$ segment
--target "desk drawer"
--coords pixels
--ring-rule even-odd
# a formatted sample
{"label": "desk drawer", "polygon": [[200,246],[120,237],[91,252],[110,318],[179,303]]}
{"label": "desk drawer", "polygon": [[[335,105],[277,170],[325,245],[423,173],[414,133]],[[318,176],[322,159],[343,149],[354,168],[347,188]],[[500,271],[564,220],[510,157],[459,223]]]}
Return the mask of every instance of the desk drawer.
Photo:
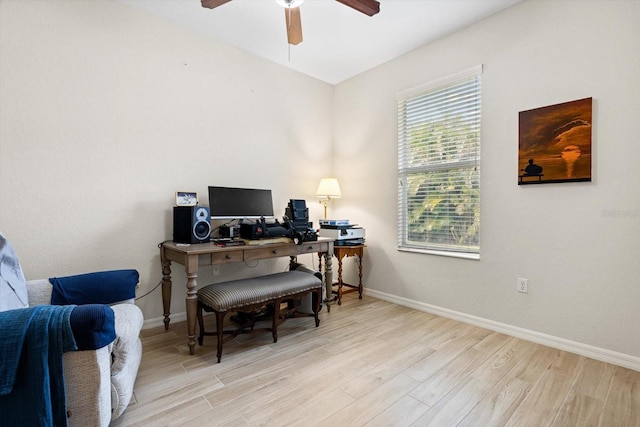
{"label": "desk drawer", "polygon": [[211,253],[211,264],[220,264],[232,262],[240,262],[244,260],[243,252],[241,249],[236,251],[232,251],[220,253]]}
{"label": "desk drawer", "polygon": [[244,261],[250,260],[265,259],[283,256],[294,256],[298,254],[298,247],[294,245],[284,245],[282,246],[278,245],[278,246],[255,249],[245,251]]}
{"label": "desk drawer", "polygon": [[326,242],[315,242],[311,241],[309,242],[304,242],[297,246],[298,250],[298,254],[310,253],[325,252],[327,251],[328,245]]}

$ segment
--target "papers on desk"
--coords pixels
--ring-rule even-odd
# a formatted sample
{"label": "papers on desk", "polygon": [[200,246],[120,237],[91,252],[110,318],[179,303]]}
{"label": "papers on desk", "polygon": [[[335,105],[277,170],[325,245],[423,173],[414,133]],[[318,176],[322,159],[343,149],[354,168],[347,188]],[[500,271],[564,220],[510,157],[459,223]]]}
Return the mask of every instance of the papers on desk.
{"label": "papers on desk", "polygon": [[280,243],[291,243],[294,241],[290,238],[286,237],[277,237],[275,238],[267,238],[254,240],[248,239],[239,239],[244,242],[244,244],[252,246],[261,245],[266,245]]}

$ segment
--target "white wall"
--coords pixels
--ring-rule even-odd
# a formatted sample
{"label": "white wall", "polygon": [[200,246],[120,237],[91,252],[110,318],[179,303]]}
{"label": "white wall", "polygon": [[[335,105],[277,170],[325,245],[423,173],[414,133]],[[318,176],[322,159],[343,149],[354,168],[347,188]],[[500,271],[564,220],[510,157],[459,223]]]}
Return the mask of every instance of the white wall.
{"label": "white wall", "polygon": [[[171,238],[174,191],[196,191],[206,205],[208,184],[273,189],[275,214],[282,215],[289,198],[313,199],[317,183],[331,168],[333,87],[235,49],[218,44],[115,1],[35,1],[3,0],[0,4],[0,229],[12,242],[18,252],[27,278],[40,278],[119,268],[135,268],[142,274],[138,296],[150,291],[161,279],[158,243]],[[147,321],[162,317],[160,289],[138,301]],[[174,265],[173,313],[184,312],[184,268]],[[241,266],[222,266],[222,273],[232,276],[256,272]],[[262,261],[257,269],[283,269],[286,261]],[[211,269],[201,268],[200,284],[213,281]],[[314,217],[320,216],[320,205],[310,205]]]}
{"label": "white wall", "polygon": [[[336,128],[334,169],[343,189],[343,198],[334,202],[332,216],[347,217],[367,228],[366,288],[376,291],[548,335],[633,356],[640,357],[640,244],[640,185],[638,136],[640,127],[640,1],[526,1],[485,20],[336,86],[334,119]],[[483,63],[482,195],[481,206],[481,261],[474,261],[396,251],[397,137],[396,92],[467,69]],[[593,96],[593,182],[551,185],[517,186],[518,111]],[[517,277],[529,278],[529,294],[520,294],[515,291]]]}

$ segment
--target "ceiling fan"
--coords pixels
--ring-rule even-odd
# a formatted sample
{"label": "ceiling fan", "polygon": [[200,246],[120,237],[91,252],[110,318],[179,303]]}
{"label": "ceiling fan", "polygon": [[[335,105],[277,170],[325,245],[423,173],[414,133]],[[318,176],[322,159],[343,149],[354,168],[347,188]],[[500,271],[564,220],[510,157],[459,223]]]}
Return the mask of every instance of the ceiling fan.
{"label": "ceiling fan", "polygon": [[[289,44],[296,45],[302,42],[302,34],[300,10],[300,5],[304,0],[275,0],[285,8],[285,13],[288,41]],[[372,16],[378,13],[380,9],[380,3],[376,0],[335,0],[341,3],[369,16]],[[201,0],[202,7],[213,9],[226,3],[232,0]]]}

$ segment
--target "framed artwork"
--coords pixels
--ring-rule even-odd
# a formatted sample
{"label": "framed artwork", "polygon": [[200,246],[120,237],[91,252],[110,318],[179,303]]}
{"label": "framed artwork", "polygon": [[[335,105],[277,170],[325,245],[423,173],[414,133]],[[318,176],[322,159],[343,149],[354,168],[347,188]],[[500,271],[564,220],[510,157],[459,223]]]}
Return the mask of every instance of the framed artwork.
{"label": "framed artwork", "polygon": [[197,193],[193,192],[176,192],[176,206],[196,206],[198,202]]}
{"label": "framed artwork", "polygon": [[592,157],[592,97],[520,112],[519,117],[518,185],[591,181]]}

